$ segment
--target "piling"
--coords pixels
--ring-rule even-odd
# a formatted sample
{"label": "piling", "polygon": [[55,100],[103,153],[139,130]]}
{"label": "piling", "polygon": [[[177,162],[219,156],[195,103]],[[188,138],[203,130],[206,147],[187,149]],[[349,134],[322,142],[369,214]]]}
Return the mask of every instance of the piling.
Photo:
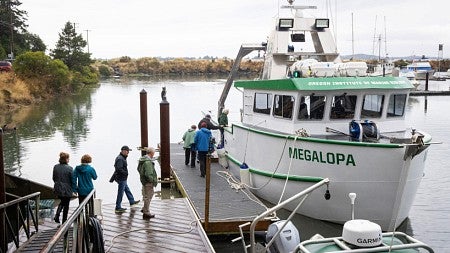
{"label": "piling", "polygon": [[209,212],[210,192],[210,180],[211,176],[210,174],[211,168],[210,170],[211,164],[211,154],[208,153],[206,160],[205,185],[205,214],[204,219],[205,217],[204,224],[204,228],[206,232],[208,232],[209,222]]}
{"label": "piling", "polygon": [[[140,93],[140,120],[141,126],[141,148],[146,147],[148,147],[148,128],[147,99],[147,93],[144,88]],[[143,150],[141,150],[141,156],[146,155],[146,152]]]}
{"label": "piling", "polygon": [[[169,113],[170,105],[166,98],[166,87],[163,87],[161,94],[162,100],[160,104],[160,150],[161,172],[161,176],[162,182],[167,181],[165,182],[170,182],[170,120]],[[171,185],[167,184],[169,188],[169,186]]]}
{"label": "piling", "polygon": [[428,91],[428,87],[429,77],[429,72],[426,72],[425,85],[425,91]]}

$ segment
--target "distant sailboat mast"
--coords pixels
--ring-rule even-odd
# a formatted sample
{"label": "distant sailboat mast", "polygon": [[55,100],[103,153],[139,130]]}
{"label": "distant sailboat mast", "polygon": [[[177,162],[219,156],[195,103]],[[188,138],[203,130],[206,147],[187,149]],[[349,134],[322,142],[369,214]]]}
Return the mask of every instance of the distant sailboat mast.
{"label": "distant sailboat mast", "polygon": [[387,35],[386,20],[386,16],[384,16],[384,34],[385,32],[384,36],[385,50],[385,58],[387,59],[389,56],[387,48]]}

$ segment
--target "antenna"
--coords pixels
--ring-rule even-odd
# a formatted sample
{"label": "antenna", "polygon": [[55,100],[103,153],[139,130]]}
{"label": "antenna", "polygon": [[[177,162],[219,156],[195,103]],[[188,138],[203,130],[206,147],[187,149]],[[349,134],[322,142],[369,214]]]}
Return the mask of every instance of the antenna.
{"label": "antenna", "polygon": [[351,215],[351,219],[354,220],[354,206],[356,197],[356,193],[349,193],[349,197],[351,201],[352,211]]}
{"label": "antenna", "polygon": [[353,19],[354,15],[353,17],[353,12],[351,13],[352,29],[352,57],[354,57],[354,26]]}

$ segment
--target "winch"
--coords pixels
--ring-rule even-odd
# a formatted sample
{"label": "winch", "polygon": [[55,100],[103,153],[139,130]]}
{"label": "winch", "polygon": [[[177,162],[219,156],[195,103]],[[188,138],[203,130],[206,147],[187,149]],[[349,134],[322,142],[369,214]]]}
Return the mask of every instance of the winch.
{"label": "winch", "polygon": [[371,139],[379,140],[380,136],[380,135],[379,131],[375,122],[369,120],[365,120],[361,121],[352,120],[349,124],[349,133],[353,140],[362,141],[370,138]]}

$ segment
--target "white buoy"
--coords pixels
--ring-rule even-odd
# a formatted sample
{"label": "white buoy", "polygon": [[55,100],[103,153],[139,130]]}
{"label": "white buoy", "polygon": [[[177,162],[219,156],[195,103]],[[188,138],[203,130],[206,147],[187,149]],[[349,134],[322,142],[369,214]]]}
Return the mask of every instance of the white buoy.
{"label": "white buoy", "polygon": [[241,183],[242,183],[246,185],[251,186],[250,178],[250,174],[248,166],[245,163],[240,166],[240,175]]}

